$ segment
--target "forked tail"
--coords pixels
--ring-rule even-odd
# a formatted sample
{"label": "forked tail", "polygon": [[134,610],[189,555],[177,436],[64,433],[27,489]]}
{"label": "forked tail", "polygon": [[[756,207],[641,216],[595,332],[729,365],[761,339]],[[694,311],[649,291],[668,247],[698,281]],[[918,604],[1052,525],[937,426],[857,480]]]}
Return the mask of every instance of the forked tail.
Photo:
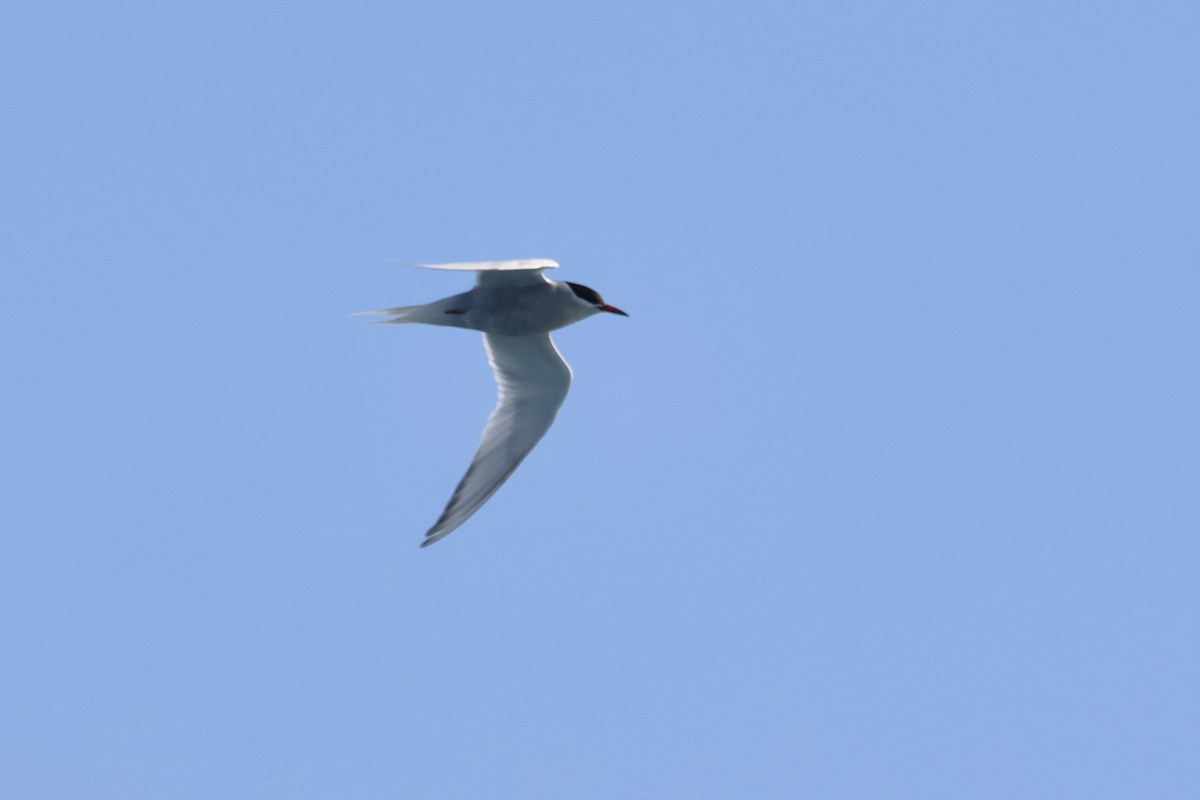
{"label": "forked tail", "polygon": [[350,316],[369,316],[374,315],[391,317],[393,318],[375,321],[370,324],[394,324],[427,322],[420,312],[427,307],[423,305],[406,306],[387,309],[358,312]]}

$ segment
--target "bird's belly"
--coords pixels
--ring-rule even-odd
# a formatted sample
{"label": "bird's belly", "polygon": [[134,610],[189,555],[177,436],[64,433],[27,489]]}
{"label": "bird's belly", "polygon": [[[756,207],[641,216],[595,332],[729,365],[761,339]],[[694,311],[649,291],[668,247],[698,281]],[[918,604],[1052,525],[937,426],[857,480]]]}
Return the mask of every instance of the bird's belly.
{"label": "bird's belly", "polygon": [[543,334],[569,324],[574,320],[569,315],[570,307],[555,302],[555,297],[549,286],[538,286],[507,289],[494,289],[477,298],[465,320],[469,327],[485,332],[513,336],[522,336]]}

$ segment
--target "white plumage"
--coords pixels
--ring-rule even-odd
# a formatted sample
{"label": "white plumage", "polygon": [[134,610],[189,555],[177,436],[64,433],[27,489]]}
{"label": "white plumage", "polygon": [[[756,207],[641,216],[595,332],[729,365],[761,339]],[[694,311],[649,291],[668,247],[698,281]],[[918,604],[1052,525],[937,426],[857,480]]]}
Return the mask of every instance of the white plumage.
{"label": "white plumage", "polygon": [[424,323],[481,330],[500,398],[485,427],[475,456],[439,519],[426,533],[422,548],[442,538],[464,523],[502,486],[550,428],[570,386],[572,374],[550,337],[549,332],[604,311],[628,317],[626,313],[605,303],[597,292],[579,284],[549,280],[542,273],[559,265],[548,259],[527,260],[414,265],[434,269],[476,272],[476,286],[473,290],[431,303],[363,313],[390,315],[382,324]]}

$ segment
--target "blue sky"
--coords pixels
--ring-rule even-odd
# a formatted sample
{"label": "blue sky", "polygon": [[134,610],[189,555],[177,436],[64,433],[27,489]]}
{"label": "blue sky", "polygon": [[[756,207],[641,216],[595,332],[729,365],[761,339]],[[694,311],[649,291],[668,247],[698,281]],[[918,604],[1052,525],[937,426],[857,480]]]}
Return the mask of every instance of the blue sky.
{"label": "blue sky", "polygon": [[[1198,404],[1200,203],[1198,11],[1188,3],[604,3],[99,4],[12,2],[0,16],[2,355],[4,374],[0,586],[0,789],[18,798],[1192,797],[1200,782]],[[554,257],[560,278],[588,284],[633,316],[594,318],[555,335],[576,379],[556,425],[511,481],[467,524],[434,548],[417,548],[467,464],[495,395],[477,334],[445,329],[369,327],[351,311],[422,302],[465,290],[468,279],[396,266],[395,262]]]}

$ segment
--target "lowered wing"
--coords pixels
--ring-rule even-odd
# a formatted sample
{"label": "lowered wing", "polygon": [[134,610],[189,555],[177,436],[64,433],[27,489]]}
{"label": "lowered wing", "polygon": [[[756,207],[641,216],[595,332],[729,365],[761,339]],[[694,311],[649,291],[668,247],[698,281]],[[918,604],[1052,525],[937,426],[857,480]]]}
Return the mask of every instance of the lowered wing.
{"label": "lowered wing", "polygon": [[489,333],[484,335],[485,346],[499,390],[499,401],[487,422],[476,454],[441,516],[428,532],[421,546],[425,547],[447,535],[467,520],[503,485],[551,426],[570,386],[571,370],[558,352],[548,334],[516,337]]}

